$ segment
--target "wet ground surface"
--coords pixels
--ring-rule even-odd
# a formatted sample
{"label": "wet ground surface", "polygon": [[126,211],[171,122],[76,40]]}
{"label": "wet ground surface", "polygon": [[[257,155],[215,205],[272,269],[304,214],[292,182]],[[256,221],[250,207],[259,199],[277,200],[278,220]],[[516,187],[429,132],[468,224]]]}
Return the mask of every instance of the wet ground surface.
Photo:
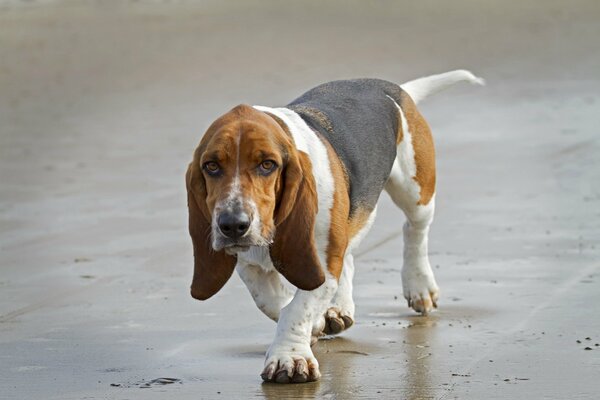
{"label": "wet ground surface", "polygon": [[[600,7],[597,2],[532,2],[489,5],[472,2],[295,3],[213,2],[0,2],[0,399],[324,398],[457,399],[505,398],[592,399],[600,392],[600,195],[599,136],[600,94]],[[188,294],[192,265],[183,174],[204,129],[216,117],[238,103],[281,105],[318,83],[333,79],[369,76],[397,81],[466,66],[489,81],[486,88],[456,87],[424,104],[421,109],[431,124],[437,144],[439,176],[437,212],[430,239],[431,261],[442,291],[439,311],[425,318],[411,313],[402,297],[400,280],[402,215],[383,194],[375,227],[363,244],[356,260],[357,324],[339,338],[320,341],[314,348],[323,376],[321,382],[288,386],[262,384],[259,375],[275,325],[258,311],[237,276],[212,300],[196,303]]]}

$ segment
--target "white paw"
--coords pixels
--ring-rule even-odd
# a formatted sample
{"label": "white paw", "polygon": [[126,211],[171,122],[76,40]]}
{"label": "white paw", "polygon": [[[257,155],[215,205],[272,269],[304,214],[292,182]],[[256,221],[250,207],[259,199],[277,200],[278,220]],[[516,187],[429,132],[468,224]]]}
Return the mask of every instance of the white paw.
{"label": "white paw", "polygon": [[284,383],[301,383],[319,380],[320,376],[319,365],[309,346],[300,345],[295,347],[285,346],[280,347],[276,346],[269,350],[261,376],[263,380],[267,382]]}
{"label": "white paw", "polygon": [[408,306],[412,308],[416,311],[425,315],[432,311],[435,308],[437,308],[437,303],[439,295],[439,289],[432,273],[426,273],[419,271],[407,273],[403,270],[402,274],[403,288],[403,293],[408,303]]}

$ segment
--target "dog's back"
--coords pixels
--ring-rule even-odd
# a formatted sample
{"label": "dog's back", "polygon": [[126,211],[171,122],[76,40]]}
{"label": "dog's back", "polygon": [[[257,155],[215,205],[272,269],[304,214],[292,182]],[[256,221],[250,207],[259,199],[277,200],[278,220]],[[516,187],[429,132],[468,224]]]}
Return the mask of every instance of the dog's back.
{"label": "dog's back", "polygon": [[350,196],[351,215],[358,207],[369,210],[374,208],[386,182],[396,156],[396,145],[398,141],[399,125],[398,110],[392,99],[399,103],[402,90],[397,84],[377,79],[359,79],[357,80],[342,80],[325,83],[312,89],[290,103],[287,107],[295,111],[314,129],[330,143],[345,167],[348,176]]}

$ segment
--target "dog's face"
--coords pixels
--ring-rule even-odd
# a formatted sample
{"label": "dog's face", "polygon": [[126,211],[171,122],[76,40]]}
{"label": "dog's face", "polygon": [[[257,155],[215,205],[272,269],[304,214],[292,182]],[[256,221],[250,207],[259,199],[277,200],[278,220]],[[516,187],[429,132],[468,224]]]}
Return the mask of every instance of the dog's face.
{"label": "dog's face", "polygon": [[224,250],[230,255],[247,249],[251,246],[267,246],[272,242],[275,228],[275,212],[281,195],[284,178],[282,173],[288,165],[294,151],[290,137],[273,118],[248,106],[238,106],[214,122],[203,137],[190,168],[196,170],[201,175],[190,189],[198,193],[197,199],[210,222],[210,230],[211,244],[214,251]]}
{"label": "dog's face", "polygon": [[285,124],[276,117],[241,104],[215,121],[206,132],[195,152],[186,175],[186,182],[188,193],[189,228],[194,248],[194,276],[192,284],[192,296],[202,300],[210,297],[218,291],[230,277],[236,264],[236,254],[253,246],[269,246],[269,252],[274,265],[291,283],[304,290],[311,290],[319,286],[325,279],[316,250],[313,231],[317,210],[317,195],[310,161],[307,155],[297,150]]}
{"label": "dog's face", "polygon": [[274,123],[264,118],[255,118],[227,122],[217,129],[208,140],[200,157],[200,167],[206,184],[206,205],[211,215],[211,227],[212,245],[215,251],[224,249],[229,253],[245,250],[250,246],[265,246],[272,242],[274,231],[274,214],[277,197],[281,187],[283,162],[287,161],[287,144]]}

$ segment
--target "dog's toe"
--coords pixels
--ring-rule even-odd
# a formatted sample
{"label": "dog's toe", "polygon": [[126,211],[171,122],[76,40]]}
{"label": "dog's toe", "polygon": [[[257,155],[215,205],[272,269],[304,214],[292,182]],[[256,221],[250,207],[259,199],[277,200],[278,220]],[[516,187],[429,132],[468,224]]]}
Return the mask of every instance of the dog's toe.
{"label": "dog's toe", "polygon": [[437,308],[437,303],[439,295],[439,291],[436,286],[435,289],[430,289],[418,291],[412,291],[407,294],[405,292],[405,297],[407,298],[408,306],[415,311],[424,315],[428,314]]}
{"label": "dog's toe", "polygon": [[303,383],[308,381],[309,377],[309,373],[308,364],[304,358],[296,360],[296,363],[293,376],[292,377],[292,381],[295,383]]}
{"label": "dog's toe", "polygon": [[325,319],[324,334],[337,334],[347,329],[353,325],[354,321],[352,317],[349,313],[345,312],[340,309],[336,307],[330,307],[325,314]]}
{"label": "dog's toe", "polygon": [[275,356],[269,358],[261,374],[261,378],[266,382],[271,382],[284,384],[289,383],[302,383],[319,380],[320,376],[319,367],[315,358],[308,356],[305,357],[297,355],[293,356],[283,355],[281,357]]}

